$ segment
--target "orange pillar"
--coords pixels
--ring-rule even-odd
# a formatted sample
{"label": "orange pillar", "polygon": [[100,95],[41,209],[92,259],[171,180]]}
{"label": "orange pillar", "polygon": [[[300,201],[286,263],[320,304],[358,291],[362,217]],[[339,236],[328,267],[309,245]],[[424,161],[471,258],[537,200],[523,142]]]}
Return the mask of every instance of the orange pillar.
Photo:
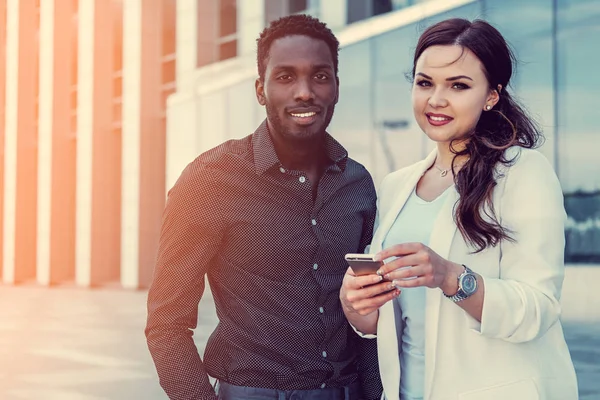
{"label": "orange pillar", "polygon": [[37,279],[40,284],[46,285],[74,280],[75,200],[75,139],[71,126],[71,95],[74,12],[71,1],[55,0],[41,0],[40,25],[40,63],[39,118],[38,129],[39,133],[38,176],[38,246]]}
{"label": "orange pillar", "polygon": [[162,0],[132,0],[124,3],[123,112],[122,203],[122,231],[121,282],[124,287],[134,288],[147,287],[151,279],[157,248],[165,196],[165,130],[161,118],[161,82]]}
{"label": "orange pillar", "polygon": [[4,147],[5,107],[5,93],[6,63],[6,0],[0,0],[0,281],[3,281],[3,249],[4,245],[3,240],[3,224],[4,220],[3,216],[4,202]]}
{"label": "orange pillar", "polygon": [[7,23],[5,131],[4,150],[5,154],[4,167],[3,241],[5,245],[3,251],[3,281],[9,283],[17,283],[34,279],[36,272],[37,189],[37,143],[36,110],[38,51],[36,35],[38,21],[35,0],[6,0]]}
{"label": "orange pillar", "polygon": [[121,128],[113,124],[117,108],[113,103],[115,83],[113,78],[115,58],[120,55],[113,30],[117,22],[114,17],[116,3],[106,0],[79,0],[78,73],[77,171],[76,186],[76,282],[83,286],[92,286],[119,281],[120,260],[121,182]]}

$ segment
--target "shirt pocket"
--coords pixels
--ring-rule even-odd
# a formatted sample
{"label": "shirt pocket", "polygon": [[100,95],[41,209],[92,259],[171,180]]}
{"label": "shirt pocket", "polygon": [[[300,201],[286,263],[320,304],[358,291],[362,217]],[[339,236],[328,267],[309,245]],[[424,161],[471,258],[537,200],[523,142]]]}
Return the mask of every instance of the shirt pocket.
{"label": "shirt pocket", "polygon": [[523,380],[515,381],[492,386],[490,387],[470,391],[459,394],[459,400],[541,400],[540,395],[536,385],[533,379],[525,379]]}

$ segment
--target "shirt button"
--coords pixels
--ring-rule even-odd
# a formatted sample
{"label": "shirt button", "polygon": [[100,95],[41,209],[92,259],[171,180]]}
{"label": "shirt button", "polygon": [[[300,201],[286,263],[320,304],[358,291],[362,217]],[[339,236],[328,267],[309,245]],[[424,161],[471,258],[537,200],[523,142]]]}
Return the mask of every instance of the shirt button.
{"label": "shirt button", "polygon": [[314,264],[313,265],[313,270],[317,270],[318,268],[318,264],[316,263]]}
{"label": "shirt button", "polygon": [[316,219],[312,219],[311,224],[312,222],[312,224],[314,227],[317,223]]}
{"label": "shirt button", "polygon": [[282,167],[279,168],[279,169],[281,173],[285,173],[287,171]]}
{"label": "shirt button", "polygon": [[322,315],[324,312],[324,308],[323,307],[319,307],[319,311]]}
{"label": "shirt button", "polygon": [[300,183],[304,183],[306,180],[307,179],[303,176],[300,176],[299,179]]}
{"label": "shirt button", "polygon": [[322,357],[325,358],[327,357],[327,352],[325,351],[322,352]]}
{"label": "shirt button", "polygon": [[326,384],[324,383],[322,383],[320,387],[322,388],[322,389],[326,387]]}

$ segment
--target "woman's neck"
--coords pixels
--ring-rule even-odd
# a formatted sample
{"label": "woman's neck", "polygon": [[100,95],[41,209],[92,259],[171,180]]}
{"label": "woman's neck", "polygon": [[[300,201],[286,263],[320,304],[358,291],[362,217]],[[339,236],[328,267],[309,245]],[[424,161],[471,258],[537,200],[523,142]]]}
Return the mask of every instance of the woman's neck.
{"label": "woman's neck", "polygon": [[464,149],[464,143],[455,143],[452,148],[454,152],[451,149],[449,143],[443,143],[439,142],[441,143],[437,143],[437,155],[436,159],[433,163],[438,167],[444,169],[450,169],[455,158],[454,165],[456,171],[468,160],[468,156],[456,156],[455,152],[460,151]]}

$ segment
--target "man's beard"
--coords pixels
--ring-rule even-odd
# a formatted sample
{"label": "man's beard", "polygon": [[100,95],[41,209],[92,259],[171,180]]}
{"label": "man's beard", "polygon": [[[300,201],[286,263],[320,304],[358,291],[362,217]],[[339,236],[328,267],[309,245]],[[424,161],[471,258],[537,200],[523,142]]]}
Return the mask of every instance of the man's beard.
{"label": "man's beard", "polygon": [[265,106],[268,120],[277,134],[283,137],[287,140],[294,141],[299,143],[312,142],[315,136],[324,134],[332,119],[335,107],[335,104],[331,104],[327,109],[325,120],[323,122],[320,126],[316,127],[312,125],[304,128],[299,128],[299,134],[291,134],[285,127],[280,117],[275,109],[268,101]]}

